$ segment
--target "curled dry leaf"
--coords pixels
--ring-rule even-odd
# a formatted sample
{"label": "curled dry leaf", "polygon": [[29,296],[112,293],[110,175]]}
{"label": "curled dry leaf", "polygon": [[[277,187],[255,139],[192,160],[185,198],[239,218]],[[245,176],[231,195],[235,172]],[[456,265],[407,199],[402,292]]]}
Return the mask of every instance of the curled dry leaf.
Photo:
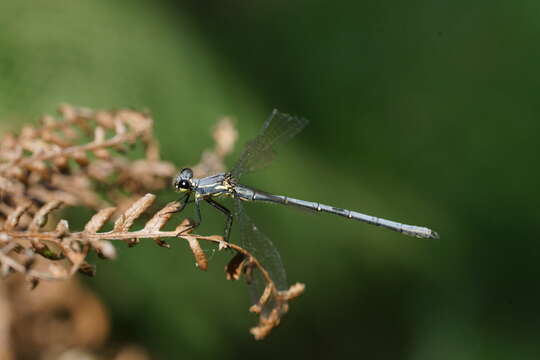
{"label": "curled dry leaf", "polygon": [[293,299],[299,296],[304,292],[305,288],[305,284],[301,283],[294,283],[288,290],[280,292],[280,296],[281,296],[289,300]]}
{"label": "curled dry leaf", "polygon": [[262,311],[265,305],[269,302],[270,298],[271,297],[274,290],[273,288],[273,284],[269,283],[264,289],[259,299],[258,298],[258,302],[250,307],[250,312],[257,313],[255,314],[260,314]]}
{"label": "curled dry leaf", "polygon": [[226,267],[226,276],[228,280],[239,280],[241,276],[243,269],[245,255],[239,252],[229,261],[229,262]]}
{"label": "curled dry leaf", "polygon": [[145,211],[151,206],[155,199],[155,195],[151,194],[146,194],[145,196],[139,199],[135,202],[122,214],[118,218],[115,222],[113,230],[115,232],[127,232],[131,227],[136,219]]}
{"label": "curled dry leaf", "polygon": [[199,241],[197,241],[197,238],[189,235],[184,235],[183,237],[187,240],[192,251],[194,255],[198,268],[204,271],[207,270],[208,266],[208,261],[205,255],[203,250],[200,245]]}
{"label": "curled dry leaf", "polygon": [[91,233],[99,231],[109,219],[117,208],[112,207],[102,209],[91,218],[89,222],[85,225],[84,230],[87,232]]}
{"label": "curled dry leaf", "polygon": [[171,217],[175,213],[182,207],[177,201],[169,203],[163,208],[156,213],[145,225],[144,230],[149,232],[161,230],[161,229]]}

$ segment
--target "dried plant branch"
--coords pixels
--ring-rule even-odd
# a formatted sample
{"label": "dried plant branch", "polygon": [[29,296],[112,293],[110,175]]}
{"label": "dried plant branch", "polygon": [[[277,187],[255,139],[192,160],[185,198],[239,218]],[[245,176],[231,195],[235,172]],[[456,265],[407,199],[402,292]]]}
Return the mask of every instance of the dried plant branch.
{"label": "dried plant branch", "polygon": [[[133,203],[126,211],[117,218],[111,231],[99,232],[114,212],[115,208],[105,208],[93,216],[85,226],[83,231],[71,232],[66,220],[60,220],[53,231],[42,231],[42,225],[46,223],[46,217],[60,205],[56,202],[46,204],[37,211],[31,223],[25,228],[17,228],[18,224],[13,219],[11,228],[0,231],[0,237],[9,243],[0,250],[0,262],[13,271],[23,273],[34,280],[65,280],[81,268],[89,249],[93,249],[105,258],[113,258],[117,255],[110,241],[121,240],[130,242],[141,239],[154,239],[158,245],[168,247],[165,238],[181,238],[187,241],[194,255],[196,263],[201,270],[207,270],[208,261],[198,241],[216,242],[220,250],[228,248],[236,252],[234,264],[227,267],[228,279],[239,279],[241,273],[237,270],[242,266],[246,268],[254,268],[260,272],[267,283],[266,287],[257,304],[251,306],[250,311],[260,315],[259,325],[251,330],[256,339],[262,339],[280,322],[281,316],[288,311],[288,301],[299,295],[304,289],[303,284],[296,284],[286,291],[279,291],[268,272],[255,256],[244,248],[232,243],[226,243],[220,235],[206,236],[190,233],[189,221],[182,221],[174,230],[166,231],[161,230],[174,214],[180,210],[182,205],[178,202],[170,202],[147,221],[141,230],[132,230],[133,224],[155,201],[155,195],[148,194]],[[48,271],[38,271],[25,264],[33,263],[37,254],[44,255],[50,260],[68,259],[69,263],[65,269],[50,263]],[[269,315],[262,315],[262,307],[270,301],[273,301],[274,307]],[[19,247],[19,261],[8,255]],[[50,248],[55,248],[60,254]]]}
{"label": "dried plant branch", "polygon": [[[303,293],[304,285],[298,283],[285,290],[279,290],[266,268],[252,253],[233,243],[226,243],[220,235],[205,236],[192,233],[189,219],[180,220],[172,230],[163,230],[174,214],[182,210],[183,205],[178,202],[171,202],[156,210],[152,208],[157,196],[146,192],[161,189],[168,185],[175,170],[174,165],[160,160],[158,145],[152,134],[152,119],[146,114],[130,110],[109,111],[96,111],[64,105],[60,110],[62,118],[43,117],[41,127],[25,126],[19,135],[6,134],[0,145],[0,268],[4,278],[12,273],[22,273],[34,288],[42,280],[68,280],[77,272],[92,276],[95,272],[95,267],[86,262],[87,255],[94,250],[101,258],[114,259],[117,255],[112,242],[120,240],[133,247],[142,239],[152,239],[160,247],[170,247],[165,239],[184,239],[188,243],[199,269],[206,270],[210,264],[199,242],[205,241],[217,244],[219,250],[229,249],[234,255],[225,270],[228,279],[235,280],[245,277],[247,282],[255,271],[265,280],[265,289],[250,310],[259,315],[259,324],[250,330],[256,339],[262,339],[277,325],[288,309],[288,301]],[[230,119],[221,120],[214,129],[215,148],[204,152],[201,161],[194,169],[200,176],[224,170],[224,157],[232,151],[237,134]],[[80,231],[72,231],[67,220],[58,218],[55,210],[80,205],[97,210]],[[131,160],[124,155],[128,148],[139,144],[145,147],[144,159]],[[111,231],[101,231],[112,218],[114,223]],[[142,219],[146,219],[140,229],[134,229]],[[116,206],[110,206],[109,200],[113,200]],[[103,193],[97,190],[98,183]]]}
{"label": "dried plant branch", "polygon": [[[64,105],[59,109],[63,119],[57,120],[49,116],[43,117],[41,127],[25,126],[19,135],[7,133],[0,142],[0,195],[6,206],[2,212],[7,213],[9,209],[27,201],[28,197],[43,203],[53,200],[60,200],[68,205],[83,205],[95,209],[99,209],[109,204],[95,190],[95,183],[107,184],[108,179],[117,178],[113,186],[108,187],[108,197],[118,204],[123,200],[119,189],[123,189],[136,195],[165,188],[174,174],[176,168],[170,163],[160,161],[158,144],[152,134],[153,122],[149,115],[131,110],[105,111],[96,111]],[[144,159],[130,160],[125,156],[118,156],[138,142],[146,149]]]}

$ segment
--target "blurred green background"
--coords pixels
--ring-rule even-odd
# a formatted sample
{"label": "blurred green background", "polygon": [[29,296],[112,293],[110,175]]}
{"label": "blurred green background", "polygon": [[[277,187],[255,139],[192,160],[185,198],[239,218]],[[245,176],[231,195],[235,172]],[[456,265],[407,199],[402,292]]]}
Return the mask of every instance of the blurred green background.
{"label": "blurred green background", "polygon": [[[317,0],[281,1],[54,1],[2,1],[0,7],[0,126],[4,129],[37,119],[41,113],[52,113],[60,102],[99,108],[133,107],[152,111],[164,158],[181,166],[197,163],[202,150],[212,144],[209,129],[222,114],[235,116],[241,137],[236,153],[254,136],[273,107],[311,119],[310,126],[285,149],[272,168],[243,180],[257,188],[352,209],[408,223],[432,227],[442,235],[439,241],[420,240],[328,215],[314,216],[292,209],[254,204],[248,207],[252,216],[280,250],[291,282],[305,281],[308,291],[293,303],[281,326],[262,342],[255,342],[247,331],[255,322],[243,284],[225,281],[222,269],[229,256],[216,253],[206,273],[196,270],[186,244],[181,243],[166,251],[149,243],[129,250],[120,245],[118,261],[98,263],[98,276],[87,282],[108,305],[113,323],[112,343],[139,343],[157,359],[194,358],[286,358],[447,359],[539,359],[540,355],[538,204],[540,200],[538,154],[540,70],[540,3],[533,1],[361,1],[330,2]],[[222,216],[205,207],[202,233],[213,234],[222,230]]]}

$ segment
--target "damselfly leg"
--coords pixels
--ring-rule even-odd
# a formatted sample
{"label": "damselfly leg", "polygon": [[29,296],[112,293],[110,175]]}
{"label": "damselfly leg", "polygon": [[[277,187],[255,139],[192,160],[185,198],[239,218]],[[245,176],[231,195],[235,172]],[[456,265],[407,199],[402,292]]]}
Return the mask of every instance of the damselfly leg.
{"label": "damselfly leg", "polygon": [[212,206],[227,216],[224,232],[224,238],[225,242],[229,242],[229,237],[233,222],[233,216],[230,210],[216,201],[211,198],[206,198],[205,200]]}

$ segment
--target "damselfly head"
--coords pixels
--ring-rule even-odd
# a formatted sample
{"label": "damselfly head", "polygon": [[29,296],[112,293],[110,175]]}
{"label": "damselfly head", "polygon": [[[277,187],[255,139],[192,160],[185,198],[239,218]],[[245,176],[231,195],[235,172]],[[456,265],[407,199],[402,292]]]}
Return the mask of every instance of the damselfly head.
{"label": "damselfly head", "polygon": [[193,177],[193,171],[189,168],[183,168],[174,179],[173,181],[173,185],[177,191],[188,192],[186,191],[191,191],[193,186],[191,180]]}

